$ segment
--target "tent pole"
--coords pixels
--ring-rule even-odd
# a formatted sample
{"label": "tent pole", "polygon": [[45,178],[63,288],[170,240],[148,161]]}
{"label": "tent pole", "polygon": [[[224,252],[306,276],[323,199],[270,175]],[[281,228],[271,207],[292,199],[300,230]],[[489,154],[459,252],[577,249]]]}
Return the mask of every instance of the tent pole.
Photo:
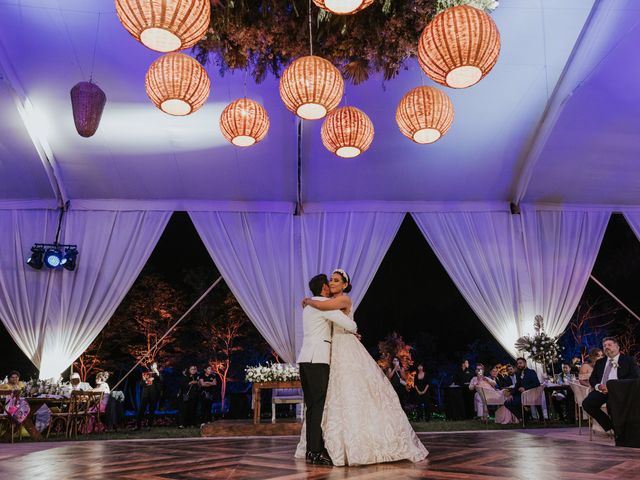
{"label": "tent pole", "polygon": [[[217,280],[204,292],[184,314],[169,328],[161,338],[157,340],[155,344],[151,350],[155,349],[158,344],[178,326],[181,322],[223,279],[220,275]],[[147,357],[148,353],[141,357],[138,361],[115,385],[112,390],[115,390],[145,359]]]}
{"label": "tent pole", "polygon": [[592,280],[599,286],[625,309],[634,317],[639,321],[640,321],[640,316],[639,316],[634,312],[614,294],[608,289],[598,280],[592,275],[590,275],[590,279]]}

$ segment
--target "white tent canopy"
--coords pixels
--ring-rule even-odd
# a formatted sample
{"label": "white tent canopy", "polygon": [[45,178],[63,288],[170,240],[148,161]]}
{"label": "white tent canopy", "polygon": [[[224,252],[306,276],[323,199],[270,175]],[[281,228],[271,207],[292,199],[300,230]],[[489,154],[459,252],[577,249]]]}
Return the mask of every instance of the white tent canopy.
{"label": "white tent canopy", "polygon": [[[243,73],[220,75],[215,66],[207,66],[212,82],[211,96],[203,108],[189,117],[169,117],[154,107],[145,94],[144,76],[149,65],[158,55],[135,41],[120,24],[112,0],[75,1],[71,0],[0,0],[0,210],[54,209],[68,200],[72,210],[105,210],[217,212],[293,214],[299,195],[304,214],[460,212],[464,213],[509,212],[509,203],[523,204],[523,221],[502,222],[500,242],[522,242],[513,252],[527,248],[521,231],[537,232],[544,224],[546,238],[577,242],[565,229],[569,218],[532,220],[537,211],[603,211],[606,217],[590,230],[594,236],[582,259],[581,275],[590,269],[610,211],[637,211],[640,201],[638,153],[640,149],[640,65],[636,50],[640,40],[640,3],[635,0],[503,0],[493,15],[501,34],[502,51],[494,70],[476,86],[463,90],[448,90],[455,108],[455,121],[449,133],[434,145],[417,145],[401,135],[395,122],[395,107],[402,96],[415,85],[430,84],[414,61],[394,79],[385,83],[377,76],[360,86],[347,85],[347,102],[364,110],[372,119],[376,132],[372,147],[356,159],[340,159],[325,150],[320,140],[320,122],[304,122],[298,159],[298,123],[278,97],[278,80],[270,76],[258,86],[249,80],[246,95],[261,102],[270,114],[271,128],[265,141],[243,150],[226,143],[218,128],[218,116],[226,104],[244,94]],[[100,128],[87,140],[75,133],[68,90],[91,76],[108,97]],[[521,302],[551,302],[544,287],[546,300],[519,297],[503,311],[515,311],[518,319],[482,319],[486,322],[516,321],[500,341],[506,348],[531,320],[523,318]],[[299,246],[302,226],[296,219],[284,244]],[[375,265],[381,252],[359,250],[362,260]],[[291,269],[302,269],[302,252],[293,247]],[[569,306],[585,284],[573,277]],[[299,337],[299,332],[278,335],[279,340]],[[341,258],[340,252],[321,252],[328,258]],[[568,314],[564,310],[556,327],[560,328]],[[290,359],[295,346],[282,347]],[[333,242],[334,248],[347,249],[341,240]],[[580,225],[568,231],[585,233]],[[547,274],[542,260],[539,275]],[[236,237],[248,241],[241,230]],[[537,243],[534,252],[546,247]],[[253,322],[281,320],[265,318]]]}

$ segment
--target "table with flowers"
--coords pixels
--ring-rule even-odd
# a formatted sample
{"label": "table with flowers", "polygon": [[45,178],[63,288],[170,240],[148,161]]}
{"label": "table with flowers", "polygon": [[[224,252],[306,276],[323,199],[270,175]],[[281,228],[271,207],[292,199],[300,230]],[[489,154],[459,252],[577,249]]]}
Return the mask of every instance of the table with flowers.
{"label": "table with flowers", "polygon": [[254,424],[260,423],[261,409],[261,391],[264,389],[278,389],[301,388],[301,385],[298,366],[287,364],[273,364],[265,366],[246,367],[245,372],[245,381],[253,383],[252,392],[252,399],[254,414]]}

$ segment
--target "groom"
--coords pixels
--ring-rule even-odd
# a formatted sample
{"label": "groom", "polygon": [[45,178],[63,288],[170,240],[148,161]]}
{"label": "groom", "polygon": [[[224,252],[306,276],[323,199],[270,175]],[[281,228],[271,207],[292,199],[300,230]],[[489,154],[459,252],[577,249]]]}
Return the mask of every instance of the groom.
{"label": "groom", "polygon": [[[332,321],[346,330],[356,333],[357,326],[353,320],[339,310],[328,311],[324,312],[307,305],[303,310],[303,344],[297,360],[300,370],[300,375],[306,408],[306,440],[307,448],[306,459],[307,463],[323,465],[332,465],[332,461],[324,448],[324,443],[321,425],[329,377],[329,368],[331,352],[331,343]],[[327,276],[323,273],[313,277],[308,283],[314,299],[323,301],[330,297],[330,293]]]}

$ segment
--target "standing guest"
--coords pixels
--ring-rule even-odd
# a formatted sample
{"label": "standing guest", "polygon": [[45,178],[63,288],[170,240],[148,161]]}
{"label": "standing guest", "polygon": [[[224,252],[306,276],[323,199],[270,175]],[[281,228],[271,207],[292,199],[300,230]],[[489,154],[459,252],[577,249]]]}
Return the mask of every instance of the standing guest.
{"label": "standing guest", "polygon": [[597,361],[604,357],[604,354],[600,348],[594,346],[589,352],[588,361],[583,364],[580,368],[578,376],[580,384],[587,387],[591,387],[589,379],[593,371],[595,365]]}
{"label": "standing guest", "polygon": [[197,417],[197,410],[199,394],[199,382],[197,368],[195,365],[191,365],[184,373],[184,377],[179,389],[180,416],[179,421],[179,428],[183,428],[196,425]]}
{"label": "standing guest", "polygon": [[420,362],[417,366],[417,371],[414,378],[414,387],[416,399],[416,404],[418,408],[418,413],[417,420],[431,421],[431,412],[429,400],[429,385],[430,383],[424,370],[424,365]]}
{"label": "standing guest", "polygon": [[141,381],[142,389],[140,404],[137,416],[137,425],[135,430],[139,430],[142,426],[142,421],[148,407],[147,426],[149,430],[153,425],[155,417],[155,412],[157,408],[160,397],[162,386],[162,378],[158,370],[157,363],[153,362],[148,370],[143,372]]}
{"label": "standing guest", "polygon": [[206,365],[198,381],[201,392],[201,426],[211,421],[212,417],[211,415],[212,405],[215,399],[215,392],[217,385],[217,380],[211,365]]}
{"label": "standing guest", "polygon": [[469,390],[475,392],[474,399],[476,415],[477,417],[484,418],[489,412],[484,412],[484,402],[480,394],[476,389],[483,388],[494,391],[497,385],[496,381],[484,375],[484,364],[478,363],[475,370],[477,374],[471,380],[469,384]]}
{"label": "standing guest", "polygon": [[401,405],[405,406],[406,394],[406,373],[400,362],[399,357],[393,357],[391,367],[388,368],[386,374],[387,377],[390,381],[399,398]]}
{"label": "standing guest", "polygon": [[88,382],[82,382],[79,373],[75,372],[71,374],[70,381],[72,391],[90,391],[93,389]]}
{"label": "standing guest", "polygon": [[[553,391],[551,398],[554,409],[558,414],[561,421],[567,420],[572,423],[575,421],[575,398],[573,392],[570,388],[568,388],[562,391]],[[562,372],[558,377],[558,383],[562,385],[570,385],[572,378],[572,367],[568,364],[562,364]]]}
{"label": "standing guest", "polygon": [[518,419],[522,419],[522,405],[521,396],[524,391],[540,386],[540,382],[536,373],[534,370],[528,368],[526,361],[523,357],[517,358],[516,365],[517,369],[515,386],[511,390],[511,397],[505,401],[505,405]]}
{"label": "standing guest", "polygon": [[[591,385],[594,389],[583,401],[583,409],[598,422],[605,432],[609,434],[613,434],[613,425],[610,416],[601,410],[601,406],[607,402],[608,396],[607,381],[612,380],[635,379],[640,377],[640,372],[634,357],[620,354],[620,347],[617,339],[613,337],[606,337],[603,341],[603,349],[606,356],[595,363],[593,372],[589,380]],[[607,405],[610,413],[611,406]]]}
{"label": "standing guest", "polygon": [[[459,368],[454,375],[453,379],[455,384],[462,387],[468,387],[474,375],[473,374],[469,367],[469,362],[467,359],[463,359]],[[462,392],[464,400],[465,418],[470,419],[474,418],[474,393],[467,388],[463,388]]]}

